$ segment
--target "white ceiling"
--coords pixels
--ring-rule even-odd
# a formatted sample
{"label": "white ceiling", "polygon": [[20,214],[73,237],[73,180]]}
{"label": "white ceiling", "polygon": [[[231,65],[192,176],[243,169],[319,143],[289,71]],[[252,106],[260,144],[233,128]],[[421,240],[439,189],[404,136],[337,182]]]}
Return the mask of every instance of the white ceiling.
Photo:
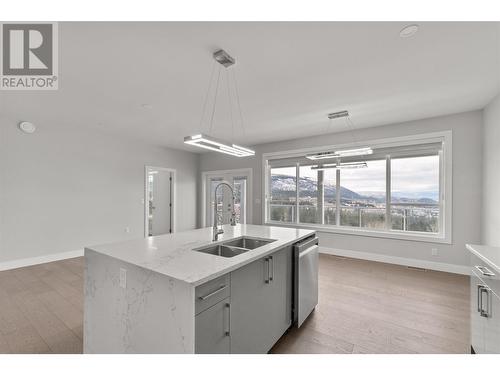
{"label": "white ceiling", "polygon": [[[406,23],[339,23],[107,23],[59,23],[59,90],[52,92],[0,92],[0,113],[10,118],[34,122],[39,126],[82,126],[165,146],[197,150],[183,144],[183,136],[208,130],[207,121],[200,127],[203,106],[213,62],[211,55],[214,50],[222,47],[237,58],[236,71],[246,131],[244,135],[238,124],[234,131],[234,139],[241,144],[248,145],[345,130],[345,120],[330,121],[325,117],[328,112],[348,109],[357,128],[367,127],[483,108],[500,89],[499,23],[420,23],[420,31],[412,38],[399,38],[399,31]],[[228,139],[232,136],[225,80],[222,85],[213,127],[215,136]],[[151,104],[153,108],[143,108],[144,103]]]}

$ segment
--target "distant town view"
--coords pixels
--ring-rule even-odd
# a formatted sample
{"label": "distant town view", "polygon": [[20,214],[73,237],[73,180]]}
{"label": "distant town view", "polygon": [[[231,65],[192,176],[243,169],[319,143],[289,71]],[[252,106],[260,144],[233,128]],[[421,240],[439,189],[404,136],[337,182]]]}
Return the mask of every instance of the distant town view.
{"label": "distant town view", "polygon": [[[339,222],[341,226],[364,228],[374,230],[387,230],[386,222],[385,162],[369,162],[369,173],[366,168],[353,171],[341,170],[341,177]],[[439,191],[438,166],[437,173],[432,173],[432,181],[430,190],[419,181],[409,185],[404,182],[404,173],[392,177],[392,185],[405,185],[406,191],[391,191],[390,229],[402,231],[428,232],[433,233],[439,232],[439,204],[438,199]],[[310,167],[301,166],[298,184],[299,214],[298,222],[302,223],[336,225],[337,221],[336,187],[335,170],[325,170],[323,186],[323,221],[318,203],[318,184],[317,171],[311,171]],[[296,202],[297,198],[295,168],[273,168],[271,175],[271,194],[269,216],[272,221],[289,222],[297,222]],[[349,188],[343,185],[344,180]],[[405,170],[408,165],[407,160],[405,165]],[[352,186],[359,188],[354,190]]]}

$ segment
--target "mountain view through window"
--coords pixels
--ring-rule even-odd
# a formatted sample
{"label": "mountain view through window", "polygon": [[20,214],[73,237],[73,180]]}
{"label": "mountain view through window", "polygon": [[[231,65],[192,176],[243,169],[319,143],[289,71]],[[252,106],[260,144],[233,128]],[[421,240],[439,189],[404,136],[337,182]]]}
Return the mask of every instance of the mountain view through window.
{"label": "mountain view through window", "polygon": [[[275,221],[301,224],[315,224],[359,228],[371,230],[383,230],[438,233],[439,229],[439,155],[423,156],[390,159],[391,173],[387,176],[387,159],[366,161],[367,167],[356,169],[341,169],[338,175],[336,169],[315,170],[309,165],[271,168],[270,179],[269,219]],[[386,203],[387,193],[387,186],[391,186],[389,208]],[[339,177],[340,187],[337,194],[337,177]]]}

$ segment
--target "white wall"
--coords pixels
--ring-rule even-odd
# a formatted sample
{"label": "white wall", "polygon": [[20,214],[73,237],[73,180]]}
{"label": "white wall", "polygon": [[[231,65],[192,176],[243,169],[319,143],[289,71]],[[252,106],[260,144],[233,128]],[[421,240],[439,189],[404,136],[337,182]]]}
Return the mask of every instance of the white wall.
{"label": "white wall", "polygon": [[[22,258],[49,257],[57,253],[80,250],[87,245],[123,240],[140,237],[144,235],[144,165],[150,165],[177,169],[177,200],[182,203],[182,209],[177,210],[176,225],[177,231],[196,228],[196,208],[198,168],[199,156],[192,153],[152,146],[126,140],[120,140],[113,136],[83,129],[76,130],[62,124],[47,124],[40,121],[37,132],[30,135],[19,132],[16,119],[0,118],[0,263]],[[130,233],[125,232],[126,227],[130,227]]]}
{"label": "white wall", "polygon": [[[481,136],[482,120],[482,110],[464,113],[358,130],[355,139],[362,140],[379,139],[440,131],[452,130],[453,136],[453,193],[452,244],[440,244],[329,233],[319,233],[322,247],[369,253],[374,259],[380,255],[391,257],[401,257],[417,260],[410,265],[426,265],[426,262],[438,262],[460,266],[468,264],[465,243],[477,243],[480,239],[480,232],[482,140]],[[255,146],[256,156],[252,158],[234,158],[212,153],[205,154],[200,160],[200,171],[249,167],[254,169],[253,197],[253,223],[261,223],[262,204],[255,202],[255,198],[262,199],[262,153],[297,149],[331,144],[352,143],[352,135],[344,132]],[[439,249],[439,256],[431,256],[432,247]],[[359,256],[366,257],[366,253]]]}
{"label": "white wall", "polygon": [[484,109],[483,142],[483,190],[482,213],[482,244],[500,247],[500,94]]}

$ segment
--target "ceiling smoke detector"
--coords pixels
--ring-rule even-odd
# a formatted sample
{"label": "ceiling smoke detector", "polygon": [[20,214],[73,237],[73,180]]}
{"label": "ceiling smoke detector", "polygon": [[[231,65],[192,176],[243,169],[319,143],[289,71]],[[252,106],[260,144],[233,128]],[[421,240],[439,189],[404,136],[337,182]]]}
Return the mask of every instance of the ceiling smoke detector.
{"label": "ceiling smoke detector", "polygon": [[410,37],[416,34],[419,28],[420,27],[416,24],[412,24],[405,27],[401,30],[399,34],[401,38],[405,38]]}
{"label": "ceiling smoke detector", "polygon": [[30,134],[34,133],[36,129],[36,127],[33,123],[24,121],[19,123],[19,129],[25,133]]}

